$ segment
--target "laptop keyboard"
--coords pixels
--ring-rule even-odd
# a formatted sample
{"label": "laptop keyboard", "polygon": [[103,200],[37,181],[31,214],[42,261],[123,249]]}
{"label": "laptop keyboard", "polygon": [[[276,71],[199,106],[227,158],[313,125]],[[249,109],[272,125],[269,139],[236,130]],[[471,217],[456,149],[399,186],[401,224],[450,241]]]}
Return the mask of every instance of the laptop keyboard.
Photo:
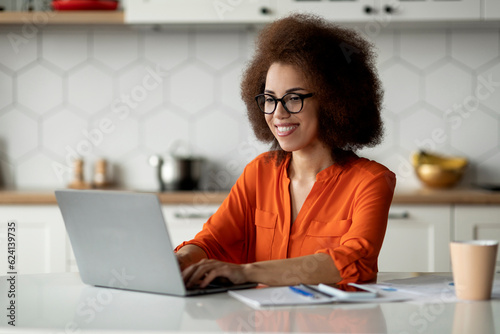
{"label": "laptop keyboard", "polygon": [[[202,289],[219,289],[221,288],[230,287],[234,285],[230,280],[224,277],[217,277],[209,283],[209,285]],[[194,290],[201,289],[199,285],[195,285],[189,288],[187,289],[189,290]]]}

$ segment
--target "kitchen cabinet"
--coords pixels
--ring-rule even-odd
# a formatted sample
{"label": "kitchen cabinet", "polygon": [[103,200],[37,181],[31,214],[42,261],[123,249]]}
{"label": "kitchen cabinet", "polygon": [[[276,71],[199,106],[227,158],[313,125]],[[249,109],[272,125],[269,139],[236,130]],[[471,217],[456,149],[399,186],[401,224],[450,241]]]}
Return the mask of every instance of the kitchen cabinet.
{"label": "kitchen cabinet", "polygon": [[[408,272],[427,271],[450,271],[449,242],[455,240],[492,239],[500,240],[500,206],[493,194],[481,199],[486,203],[495,199],[493,204],[481,204],[473,201],[481,198],[480,193],[468,200],[475,204],[466,204],[453,202],[436,204],[422,203],[417,204],[407,203],[394,203],[391,208],[385,240],[379,258],[379,271],[404,271]],[[7,239],[7,225],[10,220],[16,220],[17,272],[25,274],[72,271],[78,271],[71,247],[65,231],[63,220],[52,193],[50,199],[45,195],[40,199],[24,195],[24,200],[28,199],[38,204],[19,204],[20,200],[8,193],[3,200],[11,204],[0,205],[0,276],[8,271],[6,251]],[[186,240],[192,239],[202,228],[207,219],[216,211],[226,194],[222,194],[213,201],[205,203],[190,193],[175,194],[163,193],[159,195],[162,200],[162,210],[171,235],[171,240],[174,247]],[[462,194],[454,192],[456,201],[464,198]],[[399,195],[395,200],[400,202],[406,199]],[[182,199],[184,204],[178,204],[174,201]],[[500,271],[500,251],[497,266]],[[418,198],[414,196],[410,200],[418,202]]]}
{"label": "kitchen cabinet", "polygon": [[[9,221],[16,221],[16,271],[21,274],[29,274],[61,272],[74,272],[78,271],[75,258],[66,232],[60,211],[57,205],[0,205],[0,212],[0,251],[0,275],[4,275],[8,272],[7,253],[7,225]],[[207,219],[216,211],[219,205],[212,204],[210,205],[164,205],[162,209],[170,234],[173,247],[185,241],[193,238],[202,228]]]}
{"label": "kitchen cabinet", "polygon": [[164,24],[168,23],[189,24],[197,24],[214,23],[218,24],[235,23],[262,23],[269,22],[276,17],[274,8],[276,0],[216,0],[212,1],[202,0],[126,0],[125,5],[126,9],[125,16],[125,23],[145,23]]}
{"label": "kitchen cabinet", "polygon": [[172,245],[175,247],[184,241],[191,240],[202,229],[203,225],[213,213],[217,211],[219,205],[164,205],[162,207],[163,213],[170,235]]}
{"label": "kitchen cabinet", "polygon": [[48,273],[53,272],[62,272],[67,271],[66,262],[66,234],[61,214],[57,206],[33,205],[17,205],[15,206],[0,206],[0,275],[5,275],[9,270],[7,263],[7,226],[9,221],[15,221],[16,225],[15,238],[16,255],[15,262],[16,267],[15,271],[20,274]]}
{"label": "kitchen cabinet", "polygon": [[[496,240],[500,241],[500,206],[486,205],[456,205],[454,208],[454,240],[480,240],[478,239]],[[500,271],[500,247],[497,257],[497,271]]]}
{"label": "kitchen cabinet", "polygon": [[410,21],[419,20],[423,21],[430,20],[480,20],[481,16],[481,2],[476,0],[456,0],[452,1],[444,0],[389,0],[391,1],[383,0],[380,5],[379,10],[388,13],[394,21]]}
{"label": "kitchen cabinet", "polygon": [[392,205],[385,238],[379,257],[379,271],[388,272],[396,271],[417,272],[450,271],[450,257],[448,248],[450,240],[452,205]]}
{"label": "kitchen cabinet", "polygon": [[500,19],[500,1],[496,0],[483,0],[482,13],[482,17],[486,20],[496,20]]}
{"label": "kitchen cabinet", "polygon": [[[328,19],[336,21],[355,21],[378,23],[385,27],[392,22],[425,21],[462,20],[480,20],[481,16],[481,5],[480,1],[474,0],[457,0],[453,1],[439,0],[353,0],[349,1],[339,0],[280,0],[277,7],[278,13],[281,16],[293,11],[299,11],[312,12],[323,16]],[[370,31],[378,27],[369,27]]]}
{"label": "kitchen cabinet", "polygon": [[[293,12],[308,12],[317,14],[334,21],[341,22],[357,22],[378,23],[385,26],[392,22],[460,20],[481,20],[481,3],[476,0],[457,0],[453,1],[437,0],[309,0],[219,0],[212,1],[200,0],[172,0],[167,2],[163,0],[128,0],[126,4],[125,23],[156,23],[160,24],[177,23],[265,23]],[[370,30],[377,29],[370,26]]]}
{"label": "kitchen cabinet", "polygon": [[378,15],[378,7],[375,0],[370,0],[337,1],[315,0],[306,1],[294,0],[279,0],[277,10],[279,16],[284,16],[291,12],[306,12],[318,14],[330,20],[337,21],[367,21],[372,19]]}
{"label": "kitchen cabinet", "polygon": [[363,22],[367,24],[360,29],[372,34],[393,23],[422,22],[470,21],[476,23],[483,20],[500,20],[500,2],[496,0],[369,0],[217,0],[210,1],[201,0],[125,0],[125,11],[51,11],[29,12],[0,12],[0,24],[32,24],[37,27],[56,24],[70,25],[79,24],[117,25],[130,24],[227,24],[238,25],[267,23],[292,12],[306,11],[318,14],[328,19],[338,22]]}

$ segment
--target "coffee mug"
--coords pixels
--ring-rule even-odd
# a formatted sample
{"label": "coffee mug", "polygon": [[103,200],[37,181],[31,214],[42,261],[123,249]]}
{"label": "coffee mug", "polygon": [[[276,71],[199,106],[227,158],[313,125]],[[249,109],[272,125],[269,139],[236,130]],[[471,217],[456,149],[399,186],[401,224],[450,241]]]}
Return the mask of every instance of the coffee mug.
{"label": "coffee mug", "polygon": [[456,295],[458,299],[467,300],[485,300],[490,299],[495,271],[498,241],[494,240],[473,240],[471,241],[455,241],[450,243],[450,248],[453,276]]}

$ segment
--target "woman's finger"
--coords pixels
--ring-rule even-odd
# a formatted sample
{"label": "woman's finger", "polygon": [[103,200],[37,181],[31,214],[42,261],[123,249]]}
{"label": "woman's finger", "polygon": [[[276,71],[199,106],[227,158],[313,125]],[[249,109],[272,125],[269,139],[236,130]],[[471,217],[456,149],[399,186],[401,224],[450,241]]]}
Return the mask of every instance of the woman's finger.
{"label": "woman's finger", "polygon": [[200,284],[202,280],[203,280],[216,264],[219,261],[209,260],[203,260],[187,268],[183,273],[184,280],[187,287],[190,287],[197,284]]}

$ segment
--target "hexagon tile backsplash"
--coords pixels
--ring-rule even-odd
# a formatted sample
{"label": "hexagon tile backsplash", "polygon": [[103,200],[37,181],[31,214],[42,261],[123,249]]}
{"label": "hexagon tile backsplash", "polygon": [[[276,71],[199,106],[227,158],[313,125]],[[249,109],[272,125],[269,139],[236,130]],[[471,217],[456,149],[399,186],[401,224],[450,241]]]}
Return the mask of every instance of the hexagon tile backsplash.
{"label": "hexagon tile backsplash", "polygon": [[[251,159],[267,147],[255,141],[247,122],[239,91],[240,74],[252,52],[254,31],[224,29],[204,31],[191,29],[166,31],[135,30],[128,27],[46,27],[27,35],[22,26],[0,26],[0,180],[4,186],[25,189],[65,187],[72,176],[70,170],[72,159],[77,155],[84,156],[87,180],[91,179],[94,162],[100,157],[106,158],[112,166],[111,175],[119,186],[144,190],[157,190],[154,168],[148,165],[148,157],[155,153],[165,154],[180,142],[183,149],[208,160],[210,169],[202,183],[206,189],[228,189]],[[435,29],[384,30],[373,39],[378,53],[377,64],[385,90],[385,140],[380,146],[358,153],[383,163],[398,174],[398,188],[420,187],[409,162],[410,154],[420,148],[468,157],[472,162],[463,184],[500,182],[500,50],[498,29]]]}

